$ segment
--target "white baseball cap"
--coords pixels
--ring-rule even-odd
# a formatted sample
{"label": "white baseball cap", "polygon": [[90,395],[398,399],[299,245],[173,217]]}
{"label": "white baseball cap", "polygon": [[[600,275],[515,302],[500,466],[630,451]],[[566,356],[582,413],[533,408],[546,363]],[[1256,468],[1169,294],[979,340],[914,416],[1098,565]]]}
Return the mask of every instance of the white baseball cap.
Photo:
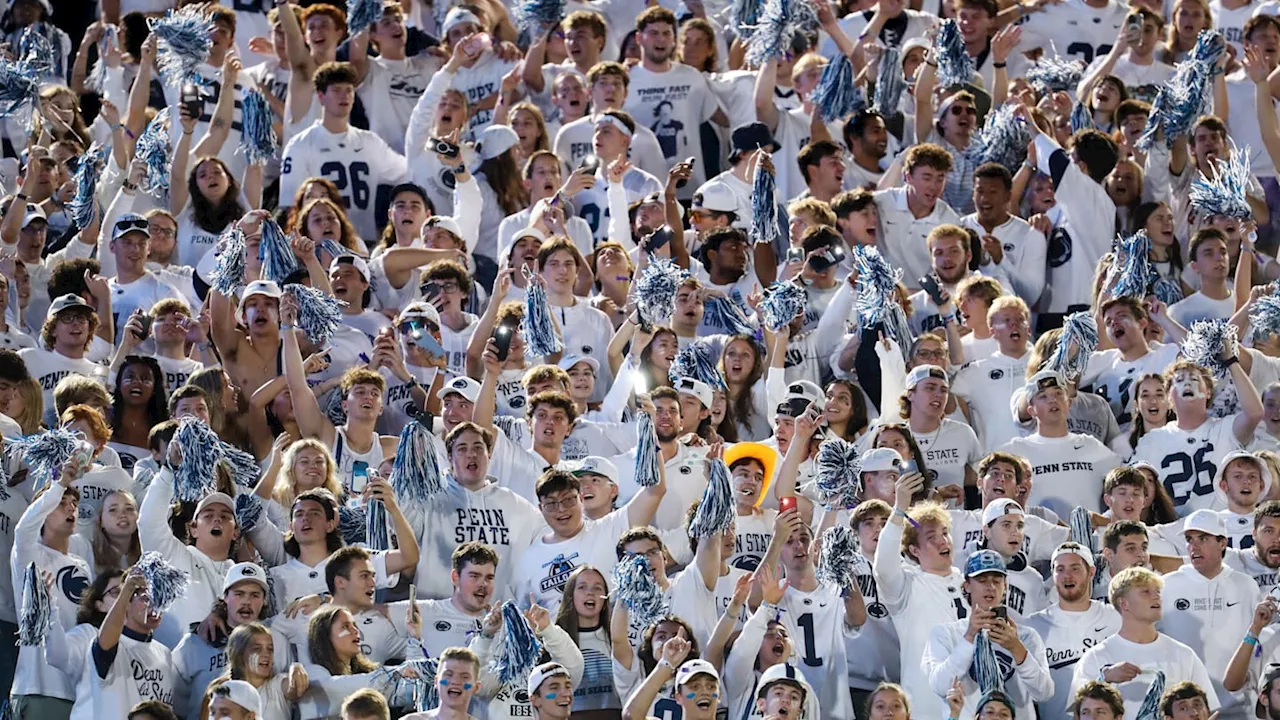
{"label": "white baseball cap", "polygon": [[574,354],[572,355],[567,355],[558,362],[558,367],[566,372],[581,362],[587,363],[595,373],[599,373],[599,361],[591,356]]}
{"label": "white baseball cap", "polygon": [[703,659],[695,659],[684,662],[677,671],[676,682],[677,687],[684,685],[698,675],[709,675],[719,683],[720,676],[712,664]]}
{"label": "white baseball cap", "polygon": [[1197,531],[1220,537],[1227,537],[1228,533],[1221,515],[1214,511],[1205,509],[1201,509],[1193,512],[1184,519],[1183,534],[1192,531]]}
{"label": "white baseball cap", "polygon": [[487,160],[496,158],[519,143],[519,138],[515,131],[508,126],[494,124],[486,128],[480,135],[477,142],[477,148],[482,159]]}
{"label": "white baseball cap", "polygon": [[233,703],[245,710],[254,713],[255,717],[262,717],[261,696],[258,690],[245,680],[226,680],[214,692],[215,696],[224,696]]}
{"label": "white baseball cap", "polygon": [[243,291],[239,302],[237,306],[237,316],[242,318],[244,306],[249,298],[256,295],[260,295],[280,300],[283,295],[283,291],[276,282],[269,280],[257,280],[248,284]]}
{"label": "white baseball cap", "polygon": [[460,225],[453,217],[441,215],[433,215],[424,222],[423,229],[424,235],[427,228],[437,228],[445,230],[461,241],[465,242]]}
{"label": "white baseball cap", "polygon": [[1057,372],[1050,370],[1042,370],[1031,377],[1025,386],[1026,396],[1028,402],[1034,399],[1039,392],[1047,389],[1060,388],[1065,391],[1068,385],[1063,375]]}
{"label": "white baseball cap", "polygon": [[437,393],[438,398],[443,402],[450,393],[457,393],[473,403],[477,401],[481,388],[481,384],[477,381],[469,377],[464,376],[460,376],[449,381],[443,385]]}
{"label": "white baseball cap", "polygon": [[708,410],[712,407],[714,400],[714,393],[712,389],[709,385],[691,377],[682,377],[675,380],[674,387],[679,393],[691,395],[697,398]]}
{"label": "white baseball cap", "polygon": [[703,210],[722,213],[737,212],[738,208],[738,199],[736,193],[726,184],[720,181],[709,181],[698,188],[694,195],[691,210]]}
{"label": "white baseball cap", "polygon": [[330,275],[337,270],[342,264],[350,265],[356,268],[366,282],[369,282],[371,277],[368,262],[363,258],[354,254],[341,254],[334,258],[329,268]]}
{"label": "white baseball cap", "polygon": [[548,662],[537,666],[530,671],[527,683],[527,692],[529,696],[535,695],[538,689],[544,681],[553,677],[562,676],[572,678],[569,672],[562,664],[555,662]]}
{"label": "white baseball cap", "polygon": [[235,585],[241,582],[254,582],[261,586],[265,592],[269,592],[269,588],[264,570],[256,564],[251,562],[242,562],[233,566],[228,572],[223,583],[221,593],[224,594]]}
{"label": "white baseball cap", "polygon": [[1024,516],[1025,512],[1017,501],[1009,498],[999,498],[986,506],[983,511],[982,520],[983,527],[989,526],[993,522],[999,518],[1008,515],[1017,515]]}
{"label": "white baseball cap", "polygon": [[1054,552],[1050,563],[1053,564],[1061,557],[1067,555],[1075,555],[1079,557],[1091,568],[1095,567],[1094,557],[1092,551],[1088,548],[1076,542],[1063,542]]}
{"label": "white baseball cap", "polygon": [[945,371],[940,366],[927,364],[915,367],[907,374],[905,385],[905,390],[913,390],[918,384],[926,379],[932,378],[940,380],[949,387],[949,381]]}
{"label": "white baseball cap", "polygon": [[46,315],[46,319],[53,319],[61,312],[69,309],[78,308],[82,308],[93,311],[95,309],[78,294],[69,293],[58,297],[51,304]]}
{"label": "white baseball cap", "polygon": [[482,28],[483,30],[483,25],[477,16],[472,12],[461,7],[455,7],[449,10],[442,24],[442,34],[447,36],[450,30],[460,25],[470,23]]}
{"label": "white baseball cap", "polygon": [[901,456],[896,450],[886,447],[882,447],[869,450],[863,454],[860,460],[861,473],[894,470],[900,471],[903,460]]}
{"label": "white baseball cap", "polygon": [[405,322],[416,320],[422,320],[431,322],[440,328],[441,322],[438,311],[432,304],[425,302],[413,302],[406,306],[397,317],[396,322],[397,326]]}
{"label": "white baseball cap", "polygon": [[603,457],[597,456],[588,456],[569,465],[568,469],[573,475],[592,474],[602,476],[617,485],[619,481],[619,470],[613,462]]}
{"label": "white baseball cap", "polygon": [[37,219],[47,221],[47,215],[38,205],[28,204],[22,222],[22,228],[26,228],[31,222]]}
{"label": "white baseball cap", "polygon": [[235,508],[234,500],[227,494],[220,492],[212,492],[201,499],[198,504],[195,511],[195,515],[199,515],[203,510],[212,505],[217,504],[222,504],[229,508],[234,512]]}

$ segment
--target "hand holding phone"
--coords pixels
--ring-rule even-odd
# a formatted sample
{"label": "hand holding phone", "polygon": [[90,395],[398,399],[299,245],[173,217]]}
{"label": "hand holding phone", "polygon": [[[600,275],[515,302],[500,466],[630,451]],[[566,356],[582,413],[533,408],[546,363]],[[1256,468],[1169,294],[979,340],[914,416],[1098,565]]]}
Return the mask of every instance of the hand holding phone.
{"label": "hand holding phone", "polygon": [[[690,157],[682,161],[681,165],[687,165],[691,170],[696,162],[696,157]],[[688,183],[688,179],[683,178],[676,180],[676,189],[683,189]]]}
{"label": "hand holding phone", "polygon": [[510,348],[514,332],[514,327],[504,324],[496,328],[493,335],[493,338],[497,347],[497,360],[501,362],[505,362],[509,356]]}
{"label": "hand holding phone", "polygon": [[1008,619],[1008,613],[1007,606],[1003,605],[992,607],[992,611],[998,620],[1007,621]]}
{"label": "hand holding phone", "polygon": [[794,496],[786,496],[779,499],[779,512],[785,512],[789,510],[795,510],[797,507],[797,498]]}
{"label": "hand holding phone", "polygon": [[922,290],[924,290],[935,306],[942,306],[942,290],[936,279],[930,274],[919,278],[918,282]]}

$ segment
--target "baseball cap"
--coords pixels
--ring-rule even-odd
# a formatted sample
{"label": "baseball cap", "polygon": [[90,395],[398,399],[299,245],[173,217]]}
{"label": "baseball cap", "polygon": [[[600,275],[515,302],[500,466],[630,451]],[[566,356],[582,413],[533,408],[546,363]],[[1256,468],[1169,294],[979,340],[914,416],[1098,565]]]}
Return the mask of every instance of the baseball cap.
{"label": "baseball cap", "polygon": [[763,483],[757,503],[757,507],[766,495],[772,480],[779,458],[777,450],[770,446],[759,442],[738,442],[724,449],[723,454],[723,459],[727,467],[732,468],[735,463],[745,459],[753,459],[763,464]]}
{"label": "baseball cap", "polygon": [[1228,534],[1221,515],[1214,511],[1205,509],[1201,509],[1193,512],[1184,519],[1183,533],[1194,531],[1202,532],[1213,536],[1224,537]]}
{"label": "baseball cap", "polygon": [[254,582],[261,586],[265,592],[269,592],[265,571],[255,563],[249,562],[242,562],[233,566],[226,574],[221,593],[224,594],[235,585],[241,582]]}
{"label": "baseball cap", "polygon": [[436,395],[443,401],[450,393],[456,393],[461,395],[472,403],[475,403],[480,393],[481,386],[479,382],[469,377],[462,376],[451,380],[440,388]]}
{"label": "baseball cap", "polygon": [[738,208],[738,199],[732,188],[720,181],[712,181],[704,184],[694,194],[691,207],[692,211],[702,210],[721,213],[736,213]]}
{"label": "baseball cap", "polygon": [[[518,230],[515,233],[506,243],[502,245],[499,253],[500,263],[503,267],[510,266],[512,262],[511,256],[515,247],[521,239],[528,237],[536,239],[540,244],[546,242],[547,238],[546,234],[534,227],[526,227]],[[540,200],[539,203],[547,202],[544,200]]]}
{"label": "baseball cap", "polygon": [[1054,552],[1051,560],[1051,564],[1055,564],[1059,557],[1066,555],[1075,555],[1081,558],[1091,568],[1095,567],[1095,564],[1092,551],[1088,548],[1076,542],[1063,542]]}
{"label": "baseball cap", "polygon": [[111,236],[112,241],[116,240],[131,232],[141,232],[150,239],[149,225],[145,217],[136,213],[126,213],[117,218],[117,219],[112,227]]}
{"label": "baseball cap", "polygon": [[675,388],[679,393],[691,395],[695,397],[702,403],[704,407],[710,410],[714,401],[714,393],[712,389],[709,385],[691,377],[681,377],[676,380],[674,384]]}
{"label": "baseball cap", "polygon": [[482,160],[494,159],[513,147],[519,142],[518,136],[514,130],[505,125],[491,125],[481,133],[477,143],[477,148]]}
{"label": "baseball cap", "polygon": [[676,687],[680,687],[690,681],[698,675],[706,674],[710,676],[719,682],[720,678],[718,673],[712,664],[705,660],[701,659],[693,659],[685,662],[678,668],[676,678]]}
{"label": "baseball cap", "polygon": [[47,216],[43,210],[38,205],[28,204],[23,219],[22,227],[25,228],[34,220],[38,219],[47,221]]}
{"label": "baseball cap", "polygon": [[447,36],[450,31],[457,26],[470,23],[482,28],[483,30],[483,25],[474,13],[461,7],[454,7],[449,10],[442,24],[442,34]]}
{"label": "baseball cap", "polygon": [[558,676],[571,677],[570,673],[564,666],[557,662],[548,662],[537,666],[530,671],[527,684],[527,692],[529,696],[535,695],[538,689],[544,681],[550,678]]}
{"label": "baseball cap", "polygon": [[220,685],[213,694],[223,696],[246,711],[252,712],[257,717],[262,717],[261,696],[258,690],[245,680],[227,680]]}
{"label": "baseball cap", "polygon": [[460,226],[456,220],[451,216],[439,215],[433,215],[424,221],[423,231],[429,228],[438,228],[448,232],[460,240],[464,240]]}
{"label": "baseball cap", "polygon": [[778,683],[788,683],[802,690],[805,694],[806,701],[811,694],[812,690],[803,674],[796,666],[785,662],[772,665],[763,672],[757,683],[756,698],[763,698],[771,685]]}
{"label": "baseball cap", "polygon": [[905,383],[905,390],[913,390],[918,384],[928,378],[932,378],[942,380],[949,388],[949,381],[945,371],[940,366],[934,365],[919,365],[911,370],[907,375]]}
{"label": "baseball cap", "polygon": [[558,367],[563,370],[568,371],[580,362],[585,362],[591,367],[593,372],[599,372],[599,361],[591,356],[574,354],[563,357],[558,363]]}
{"label": "baseball cap", "polygon": [[429,303],[420,301],[411,303],[404,308],[397,317],[396,324],[398,326],[403,323],[416,320],[425,321],[434,323],[438,328],[441,324],[439,314],[435,307]]}
{"label": "baseball cap", "polygon": [[1009,710],[1012,717],[1016,717],[1016,708],[1012,700],[1005,692],[998,690],[992,690],[982,695],[978,702],[975,712],[975,716],[980,716],[983,707],[990,702],[999,702],[1005,705]]}
{"label": "baseball cap", "polygon": [[1025,387],[1028,401],[1033,400],[1038,393],[1043,390],[1055,388],[1067,389],[1067,382],[1061,374],[1051,370],[1042,370],[1032,376],[1028,381]]}
{"label": "baseball cap", "polygon": [[568,470],[575,475],[592,474],[605,477],[616,485],[619,481],[619,472],[614,462],[599,456],[587,456],[571,464]]}
{"label": "baseball cap", "polygon": [[769,129],[768,125],[763,122],[750,122],[738,126],[733,129],[731,136],[732,153],[730,157],[730,161],[736,161],[738,154],[763,149],[769,152],[776,152],[780,146]]}
{"label": "baseball cap", "polygon": [[237,309],[237,315],[242,315],[244,305],[250,297],[257,295],[261,295],[279,300],[282,297],[283,293],[280,287],[276,282],[269,280],[257,280],[248,284],[245,288],[241,296]]}
{"label": "baseball cap", "polygon": [[860,460],[860,466],[861,472],[873,472],[895,470],[900,470],[903,461],[901,456],[896,450],[886,447],[882,447],[869,450],[863,454]]}
{"label": "baseball cap", "polygon": [[1001,556],[995,550],[984,549],[976,552],[966,560],[964,575],[965,579],[969,579],[985,573],[994,572],[1003,575],[1007,575],[1007,570],[1005,562]]}
{"label": "baseball cap", "polygon": [[212,505],[217,504],[221,504],[226,506],[234,512],[235,507],[234,500],[227,494],[220,492],[212,492],[201,499],[196,508],[195,515],[199,515],[203,510]]}
{"label": "baseball cap", "polygon": [[354,254],[341,254],[334,258],[329,269],[330,274],[336,271],[340,266],[345,264],[355,267],[365,281],[369,283],[370,277],[370,270],[367,261],[363,258]]}
{"label": "baseball cap", "polygon": [[1025,515],[1024,510],[1017,501],[1010,498],[1000,498],[991,502],[983,509],[982,520],[983,527],[986,527],[999,518],[1008,515]]}
{"label": "baseball cap", "polygon": [[46,318],[51,319],[61,312],[66,310],[78,308],[84,308],[90,310],[94,310],[93,306],[89,305],[83,298],[76,294],[68,294],[60,296],[52,302],[47,313]]}
{"label": "baseball cap", "polygon": [[787,385],[786,392],[786,400],[799,399],[803,399],[807,400],[811,403],[820,403],[824,397],[822,390],[816,383],[808,380],[798,380]]}
{"label": "baseball cap", "polygon": [[1271,663],[1265,667],[1258,682],[1258,691],[1259,699],[1255,701],[1255,715],[1257,718],[1264,719],[1268,718],[1267,708],[1263,706],[1260,700],[1261,696],[1269,693],[1271,684],[1280,678],[1280,663]]}

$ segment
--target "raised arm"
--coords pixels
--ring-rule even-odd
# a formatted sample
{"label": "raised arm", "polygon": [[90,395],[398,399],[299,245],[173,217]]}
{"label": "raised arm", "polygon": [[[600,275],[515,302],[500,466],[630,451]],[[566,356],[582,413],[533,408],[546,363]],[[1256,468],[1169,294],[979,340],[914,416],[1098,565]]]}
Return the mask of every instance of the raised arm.
{"label": "raised arm", "polygon": [[937,84],[938,65],[934,52],[931,48],[926,50],[926,57],[925,64],[921,66],[918,71],[916,86],[913,92],[915,113],[914,124],[914,130],[917,144],[926,142],[933,132],[933,91]]}
{"label": "raised arm", "polygon": [[180,137],[171,154],[170,175],[171,179],[169,209],[174,216],[178,216],[185,208],[189,198],[187,182],[192,138],[198,119],[189,115],[185,106],[179,107],[181,130]]}
{"label": "raised arm", "polygon": [[223,80],[208,131],[195,147],[194,153],[196,157],[217,156],[230,135],[233,117],[237,83],[241,69],[241,60],[232,53],[228,53],[222,68]]}
{"label": "raised arm", "polygon": [[297,302],[288,294],[280,301],[281,333],[283,343],[281,351],[286,377],[292,400],[295,417],[301,433],[306,437],[318,439],[327,445],[332,445],[336,436],[335,427],[320,408],[307,382],[297,334]]}
{"label": "raised arm", "polygon": [[777,59],[771,59],[758,71],[754,87],[754,102],[757,119],[767,125],[772,133],[777,131],[779,120],[779,112],[773,100],[776,85],[777,69]]}
{"label": "raised arm", "polygon": [[386,571],[390,575],[416,567],[419,559],[419,547],[414,530],[403,512],[389,483],[382,479],[371,479],[367,486],[366,496],[382,500],[393,523],[398,548],[386,552]]}
{"label": "raised arm", "polygon": [[1268,81],[1268,68],[1259,48],[1251,47],[1245,49],[1243,63],[1248,76],[1255,83],[1255,98],[1257,118],[1264,146],[1273,163],[1280,159],[1280,126],[1274,106]]}
{"label": "raised arm", "polygon": [[646,720],[649,709],[657,698],[662,688],[675,679],[676,671],[688,655],[690,648],[689,640],[684,637],[685,630],[681,628],[678,635],[666,641],[663,646],[661,659],[644,681],[634,692],[623,710],[623,719],[628,720]]}

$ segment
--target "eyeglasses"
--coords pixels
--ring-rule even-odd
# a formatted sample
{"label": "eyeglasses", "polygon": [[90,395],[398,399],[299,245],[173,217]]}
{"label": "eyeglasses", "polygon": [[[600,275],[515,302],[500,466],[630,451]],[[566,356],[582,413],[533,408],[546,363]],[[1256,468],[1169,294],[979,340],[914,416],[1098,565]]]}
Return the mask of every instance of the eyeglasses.
{"label": "eyeglasses", "polygon": [[927,350],[921,349],[916,351],[915,355],[920,358],[926,360],[941,360],[946,358],[947,354],[945,350]]}
{"label": "eyeglasses", "polygon": [[577,506],[580,501],[580,496],[576,495],[571,495],[558,500],[544,500],[540,501],[540,507],[544,510],[550,512],[556,512],[562,509],[571,509]]}
{"label": "eyeglasses", "polygon": [[158,236],[168,238],[176,236],[176,229],[156,226],[157,227],[149,227],[149,231],[153,237]]}
{"label": "eyeglasses", "polygon": [[967,106],[954,105],[949,109],[949,113],[953,116],[957,116],[965,115],[976,116],[977,112],[975,108]]}
{"label": "eyeglasses", "polygon": [[641,553],[629,552],[626,554],[630,557],[642,556],[649,560],[654,560],[662,555],[662,551],[661,547],[655,547]]}

